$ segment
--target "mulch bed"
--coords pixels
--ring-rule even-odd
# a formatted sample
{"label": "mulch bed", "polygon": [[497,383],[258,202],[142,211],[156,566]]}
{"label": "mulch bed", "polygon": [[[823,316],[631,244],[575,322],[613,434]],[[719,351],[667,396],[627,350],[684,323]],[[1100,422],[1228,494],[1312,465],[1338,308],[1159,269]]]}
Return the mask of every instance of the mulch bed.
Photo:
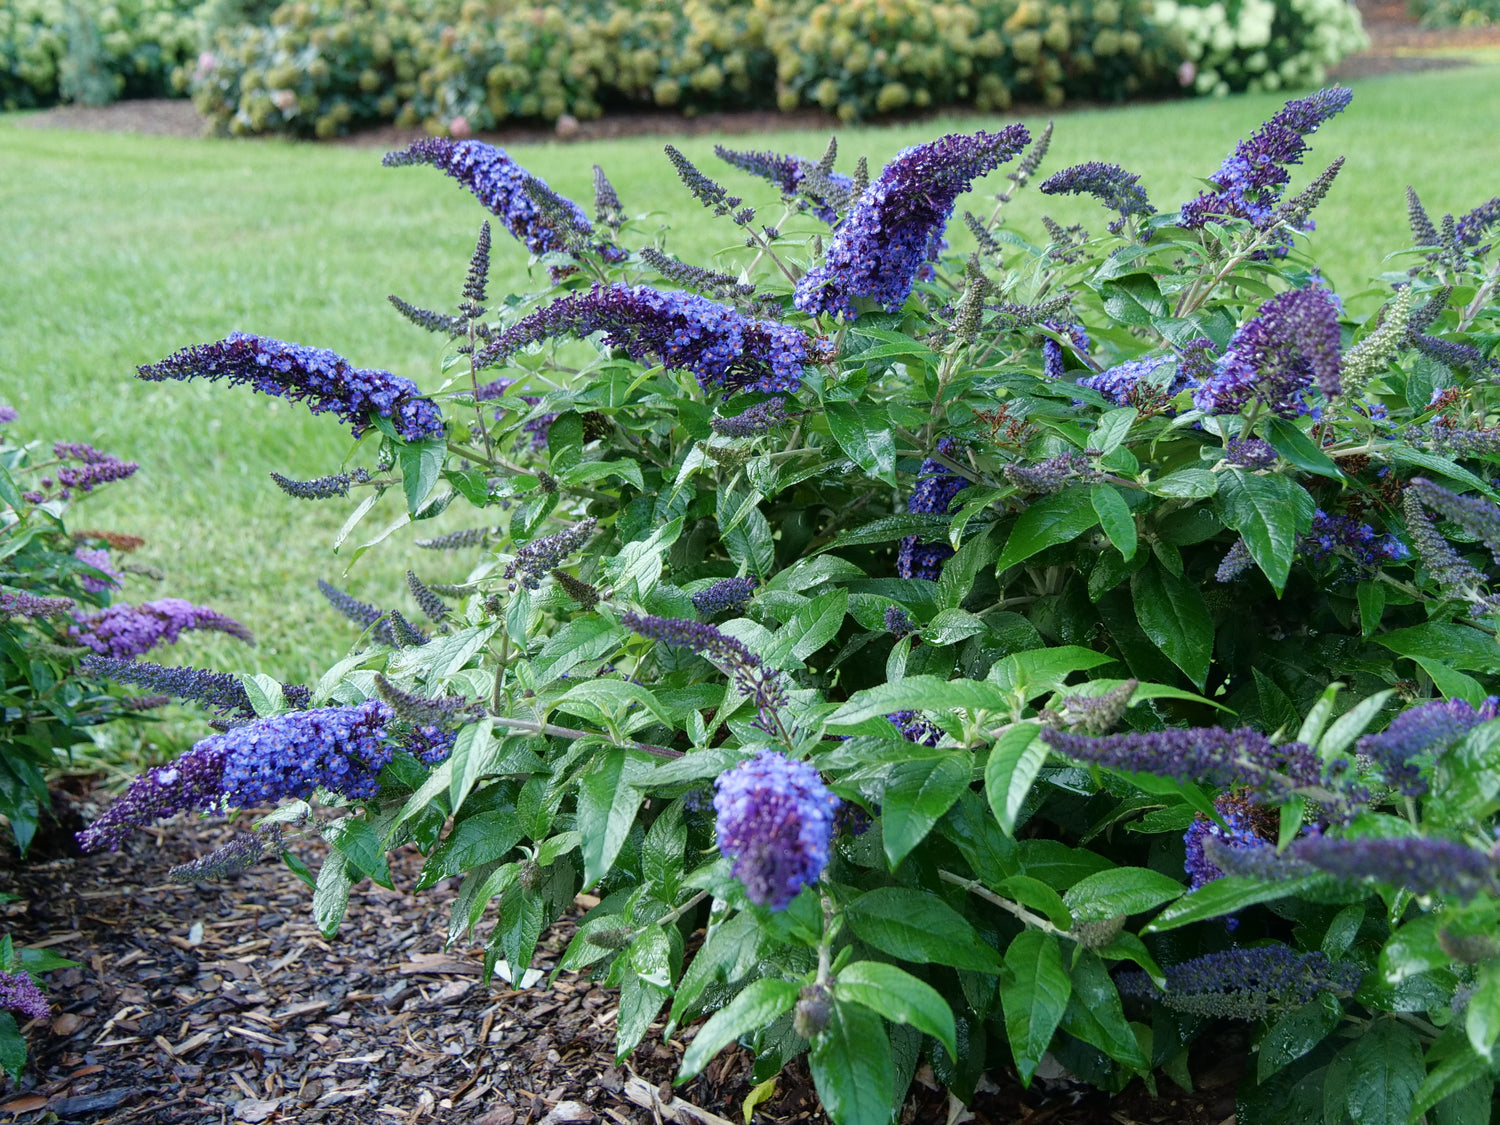
{"label": "mulch bed", "polygon": [[[121,1125],[462,1123],[466,1125],[722,1125],[741,1122],[752,1058],[734,1047],[674,1095],[670,1083],[693,1027],[662,1043],[659,1025],[630,1059],[617,1065],[613,1057],[617,993],[579,975],[525,989],[481,979],[482,946],[442,947],[456,882],[411,895],[422,858],[409,848],[391,856],[395,892],[366,882],[354,891],[343,929],[329,942],[311,921],[310,890],[279,862],[268,862],[221,883],[172,884],[166,871],[225,842],[234,830],[222,821],[193,819],[137,833],[119,853],[34,860],[0,866],[0,890],[19,896],[4,907],[3,927],[19,945],[41,946],[81,963],[47,979],[54,1019],[27,1028],[32,1060],[20,1083],[0,1087],[0,1121]],[[924,1066],[901,1117],[905,1125],[969,1121],[991,1125],[1231,1125],[1245,1044],[1220,1041],[1194,1062],[1200,1090],[1188,1096],[1160,1078],[1162,1098],[1151,1098],[1138,1082],[1113,1099],[1062,1082],[1023,1090],[1010,1068],[992,1070],[969,1111],[953,1106]],[[783,1074],[774,1097],[757,1108],[760,1125],[826,1125],[806,1070],[799,1061]],[[534,968],[550,971],[573,933],[565,918],[539,949]],[[106,802],[76,782],[56,798],[65,815]],[[322,854],[317,840],[300,840],[294,847],[315,870]]]}

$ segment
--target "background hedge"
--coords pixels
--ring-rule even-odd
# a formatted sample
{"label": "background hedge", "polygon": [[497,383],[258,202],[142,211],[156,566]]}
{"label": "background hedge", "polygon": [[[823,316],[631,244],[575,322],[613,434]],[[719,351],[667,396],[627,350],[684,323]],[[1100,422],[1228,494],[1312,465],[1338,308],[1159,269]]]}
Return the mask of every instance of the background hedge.
{"label": "background hedge", "polygon": [[1187,88],[1203,93],[1304,85],[1322,80],[1325,68],[1364,43],[1357,10],[1345,0],[1155,0],[966,0],[952,4],[908,0],[579,0],[540,5],[503,0],[299,0],[273,8],[263,0],[214,0],[193,8],[178,0],[22,0],[0,13],[0,103],[9,108],[172,92],[188,94],[221,132],[331,136],[361,125],[392,121],[460,135],[508,121],[553,121],[639,107],[677,108],[686,113],[721,109],[822,107],[847,121],[941,105],[1001,110],[1015,100],[1058,104],[1071,97],[1116,101],[1135,95]]}

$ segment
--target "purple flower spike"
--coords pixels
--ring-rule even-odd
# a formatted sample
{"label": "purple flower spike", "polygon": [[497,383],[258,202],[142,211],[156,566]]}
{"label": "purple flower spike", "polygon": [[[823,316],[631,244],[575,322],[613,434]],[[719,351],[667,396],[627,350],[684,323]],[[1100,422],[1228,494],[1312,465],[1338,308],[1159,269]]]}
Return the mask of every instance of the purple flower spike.
{"label": "purple flower spike", "polygon": [[682,618],[668,618],[629,612],[622,616],[621,623],[634,632],[649,639],[690,649],[709,660],[730,676],[736,689],[752,699],[760,715],[762,729],[775,730],[779,723],[775,713],[787,704],[786,685],[780,672],[766,665],[740,641],[722,632],[712,625]]}
{"label": "purple flower spike", "polygon": [[1418,477],[1411,481],[1410,489],[1425,507],[1457,523],[1470,533],[1480,539],[1489,550],[1496,564],[1500,566],[1500,506],[1479,496],[1457,494],[1425,478]]}
{"label": "purple flower spike", "polygon": [[1372,572],[1385,562],[1406,559],[1410,553],[1404,544],[1391,535],[1382,536],[1370,525],[1346,515],[1330,515],[1317,509],[1309,533],[1298,541],[1298,553],[1319,564],[1337,553],[1349,559],[1363,571]]}
{"label": "purple flower spike", "polygon": [[775,910],[784,910],[804,887],[815,884],[827,865],[835,818],[840,803],[809,764],[789,759],[777,751],[765,750],[718,778],[714,802],[721,854],[733,861],[733,873],[745,886],[747,898],[754,903]]}
{"label": "purple flower spike", "polygon": [[112,605],[95,613],[78,616],[76,625],[69,626],[69,634],[75,641],[102,656],[126,659],[141,655],[159,644],[174,644],[183,631],[204,630],[223,632],[253,645],[255,640],[249,630],[233,619],[206,607],[195,606],[183,599],[165,598],[133,607],[127,604]]}
{"label": "purple flower spike", "polygon": [[11,1011],[35,1020],[47,1019],[50,1015],[50,1006],[45,995],[25,971],[12,972],[0,972],[0,1010]]}
{"label": "purple flower spike", "polygon": [[77,834],[78,844],[85,853],[117,849],[132,829],[188,811],[202,811],[218,806],[222,800],[225,750],[215,737],[198,743],[173,763],[148,770],[133,781],[124,794],[118,798],[85,830]]}
{"label": "purple flower spike", "polygon": [[96,549],[76,548],[73,553],[77,560],[105,575],[102,579],[86,573],[79,574],[79,583],[85,591],[95,594],[121,588],[123,574],[113,566],[107,550],[102,548]]}
{"label": "purple flower spike", "polygon": [[[967,479],[954,473],[940,461],[927,457],[920,467],[917,484],[908,501],[908,512],[918,514],[947,514],[955,496],[970,484]],[[907,536],[901,543],[897,564],[898,575],[903,578],[919,578],[935,581],[941,576],[941,563],[955,553],[946,542],[922,543],[919,536]],[[960,451],[953,438],[942,438],[938,444],[938,452],[948,458],[956,457]]]}
{"label": "purple flower spike", "polygon": [[1476,709],[1463,699],[1432,701],[1402,713],[1382,732],[1360,738],[1356,744],[1357,751],[1375,761],[1388,783],[1397,787],[1406,795],[1419,796],[1426,792],[1427,786],[1420,774],[1416,758],[1423,755],[1440,755],[1453,747],[1476,726],[1495,719],[1500,698],[1491,696]]}
{"label": "purple flower spike", "polygon": [[603,331],[606,344],[624,348],[634,360],[654,356],[670,369],[692,371],[704,391],[718,390],[727,395],[752,390],[764,393],[793,392],[800,388],[803,366],[818,359],[812,339],[799,329],[769,321],[754,320],[697,294],[659,291],[650,287],[613,284],[567,295],[523,318],[488,346],[480,356],[481,364],[494,363],[533,343],[561,336],[583,337]]}
{"label": "purple flower spike", "polygon": [[1500,861],[1493,855],[1453,841],[1417,837],[1382,839],[1334,839],[1322,836],[1307,836],[1292,843],[1286,854],[1336,877],[1357,882],[1371,880],[1400,887],[1419,895],[1438,894],[1466,902],[1481,894],[1500,894]]}
{"label": "purple flower spike", "polygon": [[1322,991],[1349,996],[1357,987],[1363,971],[1353,963],[1332,964],[1323,952],[1298,953],[1286,946],[1276,945],[1244,949],[1236,948],[1199,957],[1165,969],[1166,991],[1159,991],[1144,972],[1127,972],[1115,978],[1121,994],[1155,1000],[1179,1011],[1206,1017],[1257,1020],[1276,1010],[1288,1010],[1313,999]]}
{"label": "purple flower spike", "polygon": [[1170,382],[1158,386],[1159,381],[1155,377],[1156,373],[1174,358],[1169,355],[1147,357],[1123,363],[1097,374],[1077,380],[1076,384],[1096,391],[1117,405],[1128,405],[1138,386],[1144,384],[1167,396],[1174,396],[1187,385],[1187,380],[1179,367]]}
{"label": "purple flower spike", "polygon": [[760,581],[754,575],[720,580],[690,596],[695,609],[703,618],[710,618],[726,612],[740,614],[750,602]]}
{"label": "purple flower spike", "polygon": [[443,434],[443,424],[439,410],[412,381],[384,371],[358,369],[332,351],[236,332],[219,342],[186,348],[158,363],[138,367],[139,377],[149,380],[225,379],[232,385],[245,384],[260,392],[307,404],[313,413],[332,411],[359,437],[368,427],[371,413],[391,420],[399,434],[409,442]]}
{"label": "purple flower spike", "polygon": [[892,313],[905,302],[920,268],[927,262],[934,239],[941,239],[958,197],[978,178],[1019,153],[1031,139],[1024,126],[1012,125],[995,134],[952,135],[904,150],[884,168],[879,178],[857,199],[830,244],[824,264],[809,271],[796,285],[794,304],[805,313],[854,318],[854,298],[865,296]]}
{"label": "purple flower spike", "polygon": [[1238,329],[1224,355],[1216,362],[1213,373],[1192,393],[1195,407],[1211,414],[1238,413],[1252,398],[1257,398],[1281,417],[1290,418],[1309,412],[1305,394],[1314,384],[1328,398],[1340,393],[1339,371],[1341,362],[1338,300],[1327,290],[1315,286],[1282,293],[1265,301],[1257,315]]}
{"label": "purple flower spike", "polygon": [[44,597],[24,592],[0,591],[0,619],[10,616],[21,616],[39,618],[58,616],[70,611],[75,605],[72,599],[63,597]]}
{"label": "purple flower spike", "polygon": [[5,425],[15,421],[19,416],[19,412],[13,407],[7,404],[0,403],[0,425]]}
{"label": "purple flower spike", "polygon": [[[818,162],[794,155],[782,155],[772,152],[738,151],[715,145],[714,152],[719,158],[735,167],[776,184],[786,197],[807,195],[812,213],[831,226],[838,221],[837,208],[818,192],[810,176],[818,171]],[[845,174],[830,171],[825,174],[827,185],[846,198],[853,186],[853,179]]]}
{"label": "purple flower spike", "polygon": [[1121,217],[1107,226],[1112,233],[1119,234],[1132,215],[1148,216],[1157,210],[1149,202],[1146,192],[1139,185],[1139,175],[1129,173],[1122,166],[1094,161],[1070,167],[1054,174],[1040,185],[1039,190],[1044,194],[1087,194],[1095,197],[1106,207],[1117,212]]}
{"label": "purple flower spike", "polygon": [[1220,169],[1209,178],[1220,190],[1201,194],[1182,208],[1182,226],[1197,229],[1212,219],[1244,218],[1262,230],[1275,222],[1275,207],[1291,177],[1285,167],[1300,163],[1309,148],[1304,138],[1349,105],[1353,95],[1348,88],[1330,87],[1303,98],[1292,100],[1226,158]]}

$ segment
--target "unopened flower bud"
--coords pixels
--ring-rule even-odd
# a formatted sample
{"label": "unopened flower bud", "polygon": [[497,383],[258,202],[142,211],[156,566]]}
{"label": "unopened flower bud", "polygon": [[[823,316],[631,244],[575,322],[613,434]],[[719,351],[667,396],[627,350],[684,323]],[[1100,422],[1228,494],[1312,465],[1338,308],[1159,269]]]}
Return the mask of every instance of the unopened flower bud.
{"label": "unopened flower bud", "polygon": [[591,931],[585,935],[585,941],[599,948],[613,951],[622,949],[629,945],[633,937],[633,931],[627,927],[612,927]]}
{"label": "unopened flower bud", "polygon": [[1071,934],[1083,949],[1095,950],[1108,945],[1122,932],[1126,916],[1120,915],[1109,918],[1075,922],[1071,930]]}
{"label": "unopened flower bud", "polygon": [[524,891],[535,892],[542,885],[544,870],[535,860],[527,859],[520,864],[517,876],[517,881]]}

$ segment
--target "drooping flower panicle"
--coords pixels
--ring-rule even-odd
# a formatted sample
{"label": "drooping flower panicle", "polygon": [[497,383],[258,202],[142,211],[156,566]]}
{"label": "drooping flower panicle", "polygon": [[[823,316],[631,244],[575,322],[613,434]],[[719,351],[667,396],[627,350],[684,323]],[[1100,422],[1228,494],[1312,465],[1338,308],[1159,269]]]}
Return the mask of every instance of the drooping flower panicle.
{"label": "drooping flower panicle", "polygon": [[718,778],[714,803],[721,854],[733,861],[733,873],[743,883],[750,902],[775,910],[785,909],[803,888],[816,883],[827,864],[839,800],[824,785],[816,770],[806,762],[795,761],[774,750],[763,750],[753,759],[746,761]]}
{"label": "drooping flower panicle", "polygon": [[703,618],[710,618],[726,612],[740,614],[748,604],[760,582],[754,575],[724,579],[716,582],[691,596],[694,607]]}
{"label": "drooping flower panicle", "polygon": [[511,581],[511,590],[515,589],[517,583],[530,590],[539,589],[541,579],[568,557],[583,547],[593,535],[597,527],[597,518],[589,516],[575,526],[552,535],[533,540],[518,548],[515,557],[504,570],[503,577]]}
{"label": "drooping flower panicle", "polygon": [[703,656],[729,675],[737,690],[751,699],[760,715],[760,723],[773,730],[780,724],[776,713],[787,704],[787,689],[782,673],[766,664],[742,642],[724,633],[712,625],[687,619],[644,615],[629,612],[621,617],[622,624],[638,634],[656,641],[687,648]]}
{"label": "drooping flower panicle", "polygon": [[[80,666],[86,674],[135,686],[183,700],[200,703],[220,714],[252,719],[256,714],[240,679],[233,674],[182,666],[167,666],[150,662],[96,655],[85,656]],[[301,684],[282,684],[283,700],[290,708],[305,709],[310,703],[310,690]]]}
{"label": "drooping flower panicle", "polygon": [[390,419],[399,435],[410,442],[443,434],[444,426],[439,410],[411,380],[383,371],[358,369],[334,352],[236,331],[222,341],[186,348],[157,363],[138,367],[139,377],[149,380],[224,379],[232,385],[249,385],[254,391],[305,403],[313,413],[332,412],[348,425],[357,438],[369,427],[371,414]]}
{"label": "drooping flower panicle", "polygon": [[1476,709],[1463,699],[1439,700],[1420,705],[1397,716],[1383,732],[1362,737],[1356,742],[1356,750],[1377,763],[1387,783],[1409,796],[1421,796],[1428,787],[1421,775],[1419,758],[1436,757],[1451,749],[1475,727],[1496,718],[1498,698],[1491,696]]}
{"label": "drooping flower panicle", "polygon": [[344,472],[307,480],[291,479],[273,471],[269,474],[279,489],[292,497],[307,500],[317,500],[347,496],[351,483],[362,483],[370,479],[368,471],[359,468],[349,472]]}
{"label": "drooping flower panicle", "polygon": [[1166,990],[1159,990],[1145,972],[1122,973],[1115,978],[1121,994],[1155,1000],[1184,1013],[1213,1018],[1254,1020],[1262,1018],[1274,1010],[1289,1010],[1313,999],[1322,991],[1348,996],[1356,989],[1363,971],[1353,962],[1334,964],[1321,951],[1299,953],[1282,944],[1249,948],[1237,948],[1202,956],[1164,969]]}
{"label": "drooping flower panicle", "polygon": [[885,167],[879,177],[856,200],[831,241],[824,264],[811,269],[796,285],[794,302],[803,312],[848,318],[855,316],[854,298],[865,297],[891,313],[903,304],[922,265],[929,260],[935,239],[940,241],[959,195],[969,190],[973,181],[1016,155],[1031,139],[1024,126],[1012,125],[995,134],[951,135],[904,150]]}
{"label": "drooping flower panicle", "polygon": [[533,343],[561,336],[587,336],[601,331],[607,344],[625,349],[634,360],[654,356],[670,369],[692,371],[704,391],[782,393],[799,390],[804,366],[819,358],[814,342],[803,330],[773,322],[750,319],[737,311],[696,294],[679,291],[664,292],[645,286],[610,284],[567,295],[527,315],[488,346],[479,358],[485,364],[497,362]]}
{"label": "drooping flower panicle", "polygon": [[1223,356],[1218,359],[1213,372],[1193,393],[1194,406],[1210,414],[1233,414],[1255,397],[1280,416],[1290,418],[1309,412],[1306,394],[1314,386],[1328,398],[1340,393],[1340,334],[1336,299],[1327,289],[1311,286],[1279,294],[1263,302],[1257,314],[1237,330]]}
{"label": "drooping flower panicle", "polygon": [[1043,194],[1087,194],[1096,198],[1106,207],[1117,212],[1120,217],[1107,226],[1112,233],[1119,234],[1132,216],[1148,216],[1155,213],[1144,189],[1139,186],[1139,175],[1130,173],[1118,165],[1093,161],[1070,167],[1052,175],[1038,187]]}
{"label": "drooping flower panicle", "polygon": [[195,606],[183,599],[166,598],[144,603],[136,607],[121,603],[76,618],[76,624],[69,627],[69,635],[74,641],[100,655],[124,659],[140,655],[160,644],[174,644],[183,631],[206,630],[226,633],[250,644],[254,645],[254,637],[244,625],[208,607]]}
{"label": "drooping flower panicle", "polygon": [[50,1006],[45,995],[29,974],[23,971],[10,972],[0,972],[0,1011],[13,1012],[34,1020],[44,1020],[50,1017]]}

